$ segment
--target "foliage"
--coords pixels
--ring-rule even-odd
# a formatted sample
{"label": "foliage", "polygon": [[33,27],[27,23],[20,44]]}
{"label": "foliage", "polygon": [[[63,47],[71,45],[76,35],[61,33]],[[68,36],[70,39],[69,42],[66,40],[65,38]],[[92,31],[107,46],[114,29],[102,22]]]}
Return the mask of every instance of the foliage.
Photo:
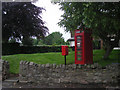
{"label": "foliage", "polygon": [[65,42],[63,38],[61,33],[59,32],[54,32],[50,34],[46,37],[45,38],[43,42],[47,45],[60,45],[65,44]]}
{"label": "foliage", "polygon": [[45,45],[43,40],[39,40],[37,45]]}
{"label": "foliage", "polygon": [[16,41],[16,39],[14,38],[12,38],[7,42],[11,43],[15,43]]}
{"label": "foliage", "polygon": [[[78,25],[80,25],[82,21],[83,23],[86,27],[93,29],[93,35],[98,37],[103,40],[104,44],[105,45],[107,49],[106,50],[106,54],[105,52],[104,58],[108,58],[109,55],[112,50],[119,41],[120,35],[120,17],[119,19],[120,13],[120,2],[100,2],[92,3],[94,2],[85,3],[65,2],[61,3],[58,3],[62,6],[61,7],[60,9],[64,11],[64,14],[60,17],[64,17],[63,18],[58,24],[63,27],[64,27],[66,31],[71,31],[76,29]],[[114,39],[114,41],[111,41],[111,39]]]}
{"label": "foliage", "polygon": [[33,39],[28,37],[29,38],[25,38],[22,40],[22,44],[25,45],[32,46],[33,44]]}
{"label": "foliage", "polygon": [[66,45],[70,45],[70,42],[68,40],[64,43],[66,43]]}
{"label": "foliage", "polygon": [[45,25],[44,27],[44,23],[41,16],[40,15],[44,9],[40,7],[35,6],[35,5],[30,2],[2,2],[2,38],[4,42],[8,42],[9,38],[14,38],[18,40],[26,39],[30,40],[28,39],[33,36],[39,38],[44,37],[48,31],[48,29]]}
{"label": "foliage", "polygon": [[100,49],[100,41],[98,40],[93,40],[93,49]]}
{"label": "foliage", "polygon": [[38,45],[39,40],[38,39],[34,39],[33,37],[32,41],[33,39],[33,45]]}
{"label": "foliage", "polygon": [[[5,60],[9,61],[10,65],[10,72],[13,73],[19,73],[19,64],[21,60],[33,62],[39,64],[48,64],[46,63],[55,64],[53,63],[60,64],[64,64],[64,56],[61,55],[61,52],[57,53],[53,53],[54,52],[50,53],[44,53],[28,54],[19,54],[6,56],[2,56],[2,59]],[[117,59],[118,55],[118,52],[120,52],[120,50],[113,50],[111,54],[110,53],[110,58],[108,60],[104,61],[102,59],[102,55],[104,54],[104,50],[94,50],[93,53],[94,55],[93,60],[95,64],[97,62],[103,66],[107,65],[108,64],[114,63],[118,63],[118,57]],[[75,56],[74,52],[70,52],[68,56],[67,57],[67,64],[74,64],[74,56],[75,58],[74,54]],[[115,56],[117,57],[114,57]]]}

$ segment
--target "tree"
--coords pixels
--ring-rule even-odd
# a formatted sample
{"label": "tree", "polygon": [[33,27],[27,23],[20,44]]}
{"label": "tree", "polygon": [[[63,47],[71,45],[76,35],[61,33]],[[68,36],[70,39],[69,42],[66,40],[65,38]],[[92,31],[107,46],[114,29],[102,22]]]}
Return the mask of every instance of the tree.
{"label": "tree", "polygon": [[[93,30],[93,34],[94,36],[98,36],[101,40],[102,39],[106,48],[106,52],[104,56],[104,59],[108,58],[109,55],[113,48],[118,44],[120,36],[120,17],[119,19],[120,13],[120,2],[105,2],[91,3],[93,2],[85,3],[71,3],[67,2],[65,3],[58,3],[62,6],[61,7],[60,9],[64,11],[64,14],[60,17],[64,17],[63,18],[58,24],[63,27],[65,27],[66,31],[71,31],[75,30],[80,23],[83,22],[83,24],[87,27],[92,29]],[[113,41],[110,39],[114,39]]]}
{"label": "tree", "polygon": [[41,38],[45,36],[48,31],[48,29],[45,25],[44,27],[44,23],[41,16],[40,15],[44,9],[40,7],[35,6],[35,5],[30,2],[3,2],[2,5],[2,38],[4,42],[9,42],[7,41],[11,38],[16,38],[14,39],[23,41],[27,40],[30,40],[30,36],[31,37],[35,36],[33,37]]}
{"label": "tree", "polygon": [[45,45],[43,41],[43,39],[39,40],[37,45]]}
{"label": "tree", "polygon": [[36,46],[37,45],[44,45],[43,40],[45,39],[42,39],[32,38],[32,42],[33,40],[32,44]]}
{"label": "tree", "polygon": [[52,33],[46,37],[45,36],[44,42],[45,44],[50,45],[61,45],[65,43],[61,33],[59,32],[54,32]]}
{"label": "tree", "polygon": [[22,41],[23,46],[24,45],[31,46],[33,45],[33,38],[27,37],[29,38],[24,38]]}

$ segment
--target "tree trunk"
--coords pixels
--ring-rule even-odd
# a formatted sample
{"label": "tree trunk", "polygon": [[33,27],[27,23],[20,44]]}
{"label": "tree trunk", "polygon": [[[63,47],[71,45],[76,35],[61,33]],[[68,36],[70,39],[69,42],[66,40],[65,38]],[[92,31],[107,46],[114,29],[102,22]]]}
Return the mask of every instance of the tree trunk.
{"label": "tree trunk", "polygon": [[101,47],[99,48],[103,49],[103,40],[101,40]]}
{"label": "tree trunk", "polygon": [[103,57],[103,59],[107,59],[109,56],[114,47],[115,46],[109,45],[106,49],[106,51]]}
{"label": "tree trunk", "polygon": [[71,32],[70,30],[71,37],[75,37],[74,36],[75,31],[73,29]]}

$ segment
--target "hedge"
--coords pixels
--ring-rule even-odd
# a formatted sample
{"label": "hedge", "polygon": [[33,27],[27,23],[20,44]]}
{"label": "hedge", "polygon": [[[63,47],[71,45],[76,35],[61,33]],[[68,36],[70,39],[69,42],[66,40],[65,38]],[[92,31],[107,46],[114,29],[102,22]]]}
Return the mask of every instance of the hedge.
{"label": "hedge", "polygon": [[[6,55],[19,54],[27,54],[38,53],[53,52],[61,52],[61,46],[60,45],[58,46],[47,45],[43,46],[20,46],[20,44],[18,43],[2,43],[2,55]],[[94,41],[93,43],[93,49],[100,49],[100,42],[96,42],[99,44],[96,45]],[[75,48],[74,47],[70,47],[69,45],[69,50],[71,48],[74,52]]]}
{"label": "hedge", "polygon": [[20,53],[19,47],[19,43],[2,43],[2,55],[7,55],[16,54]]}
{"label": "hedge", "polygon": [[[39,53],[52,52],[61,52],[61,46],[21,46],[17,43],[6,43],[2,44],[2,55],[6,55],[19,54],[26,54]],[[74,49],[74,47],[70,47],[68,48],[72,48],[73,51]]]}

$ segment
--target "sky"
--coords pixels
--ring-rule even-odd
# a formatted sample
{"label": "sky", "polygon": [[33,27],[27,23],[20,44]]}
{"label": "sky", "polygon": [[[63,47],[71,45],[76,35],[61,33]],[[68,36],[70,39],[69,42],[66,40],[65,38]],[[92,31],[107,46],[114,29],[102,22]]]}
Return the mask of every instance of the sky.
{"label": "sky", "polygon": [[36,6],[45,8],[46,10],[45,12],[43,9],[42,15],[41,13],[42,19],[45,23],[46,22],[45,26],[47,26],[49,30],[50,35],[53,31],[54,32],[58,31],[63,34],[63,37],[65,41],[70,38],[70,33],[69,32],[65,32],[64,29],[65,28],[59,28],[61,27],[56,24],[61,20],[59,19],[63,19],[60,17],[64,12],[60,10],[59,11],[60,6],[55,4],[51,3],[51,0],[39,0],[35,3],[34,3]]}

